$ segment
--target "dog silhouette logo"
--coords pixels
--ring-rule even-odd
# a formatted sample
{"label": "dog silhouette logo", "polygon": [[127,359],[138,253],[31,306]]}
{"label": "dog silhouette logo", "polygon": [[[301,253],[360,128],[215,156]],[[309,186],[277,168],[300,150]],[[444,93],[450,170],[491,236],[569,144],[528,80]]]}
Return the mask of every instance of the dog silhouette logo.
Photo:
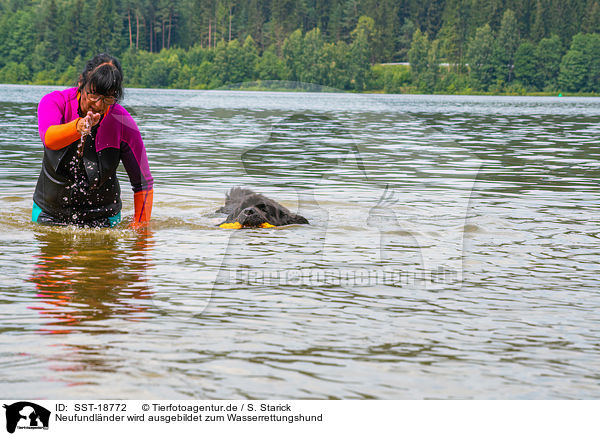
{"label": "dog silhouette logo", "polygon": [[2,406],[6,409],[6,426],[8,433],[14,433],[16,429],[48,429],[51,412],[43,407],[31,402],[17,402],[10,405],[6,405]]}

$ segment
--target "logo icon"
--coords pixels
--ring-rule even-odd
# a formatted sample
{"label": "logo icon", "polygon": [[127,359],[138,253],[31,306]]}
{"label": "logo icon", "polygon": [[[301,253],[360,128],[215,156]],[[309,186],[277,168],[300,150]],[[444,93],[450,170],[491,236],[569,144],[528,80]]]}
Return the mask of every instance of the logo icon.
{"label": "logo icon", "polygon": [[34,403],[22,401],[24,402],[17,402],[10,405],[2,405],[6,410],[6,426],[8,433],[14,433],[16,429],[48,429],[50,416],[51,412],[48,410]]}

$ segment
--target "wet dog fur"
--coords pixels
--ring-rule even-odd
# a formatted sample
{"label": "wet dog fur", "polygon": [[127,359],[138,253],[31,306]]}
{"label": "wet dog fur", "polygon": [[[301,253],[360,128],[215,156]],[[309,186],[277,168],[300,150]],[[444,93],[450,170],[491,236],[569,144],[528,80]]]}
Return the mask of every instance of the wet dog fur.
{"label": "wet dog fur", "polygon": [[308,220],[302,216],[291,212],[286,208],[275,201],[261,194],[256,193],[252,190],[238,187],[234,187],[226,194],[225,205],[215,212],[229,214],[224,222],[220,224],[221,227],[230,228],[249,228],[283,226],[293,224],[309,224]]}

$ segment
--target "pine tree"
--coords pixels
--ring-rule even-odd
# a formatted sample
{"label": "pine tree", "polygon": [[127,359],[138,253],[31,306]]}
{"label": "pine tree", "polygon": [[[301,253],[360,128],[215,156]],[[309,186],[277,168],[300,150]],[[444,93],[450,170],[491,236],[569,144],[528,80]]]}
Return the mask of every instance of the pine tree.
{"label": "pine tree", "polygon": [[538,41],[547,36],[548,32],[547,31],[548,20],[547,16],[548,6],[549,5],[543,4],[543,0],[537,0],[536,3],[534,17],[532,26],[531,31],[531,37],[534,41]]}
{"label": "pine tree", "polygon": [[263,32],[263,28],[265,19],[261,5],[259,0],[250,0],[247,4],[247,25],[246,32],[251,35],[261,50],[265,48],[265,44]]}
{"label": "pine tree", "polygon": [[259,57],[257,47],[252,37],[249,34],[246,38],[242,47],[243,58],[244,76],[244,80],[247,81],[254,80],[255,76],[254,75]]}
{"label": "pine tree", "polygon": [[483,90],[487,90],[496,80],[499,67],[497,58],[494,54],[495,48],[495,43],[494,36],[489,25],[487,24],[477,29],[476,33],[469,43],[467,57],[471,74],[475,81],[480,85]]}
{"label": "pine tree", "polygon": [[413,21],[409,19],[405,19],[404,23],[400,29],[400,34],[396,45],[397,49],[393,60],[398,61],[406,61],[408,52],[410,48],[412,42],[412,38],[416,29],[416,27]]}
{"label": "pine tree", "polygon": [[536,60],[536,46],[530,41],[524,41],[519,46],[515,54],[514,73],[516,78],[525,86],[529,88],[535,87],[536,83],[537,70],[538,66]]}
{"label": "pine tree", "polygon": [[342,13],[341,25],[342,39],[346,42],[351,42],[351,32],[357,25],[362,12],[359,9],[359,0],[345,0],[342,7]]}
{"label": "pine tree", "polygon": [[323,61],[323,48],[324,42],[319,28],[316,28],[306,33],[303,40],[301,61],[302,67],[299,74],[300,82],[324,85],[326,80],[326,68]]}
{"label": "pine tree", "polygon": [[301,60],[303,49],[303,35],[301,30],[298,29],[288,36],[283,43],[282,52],[287,71],[289,72],[289,80],[295,81],[299,81],[299,76],[303,67]]}
{"label": "pine tree", "polygon": [[439,40],[436,39],[430,43],[427,55],[427,69],[423,77],[424,87],[424,91],[430,93],[434,92],[438,81],[440,72],[439,57]]}
{"label": "pine tree", "polygon": [[496,41],[496,49],[497,61],[499,65],[498,78],[508,83],[512,80],[513,76],[514,61],[514,57],[519,44],[519,38],[518,27],[515,15],[510,9],[505,11],[498,34]]}
{"label": "pine tree", "polygon": [[430,47],[428,36],[421,33],[422,32],[418,28],[413,35],[411,47],[408,53],[408,59],[410,64],[413,81],[417,86],[422,87],[421,83],[424,82],[424,76],[427,71],[428,65],[428,55]]}
{"label": "pine tree", "polygon": [[459,73],[463,72],[464,68],[470,30],[471,16],[472,11],[471,4],[468,0],[449,0],[444,11],[444,24],[439,34],[441,55],[446,58],[447,62],[453,65],[454,70]]}
{"label": "pine tree", "polygon": [[361,16],[358,21],[364,17],[370,17],[374,23],[374,29],[370,38],[370,43],[372,51],[371,60],[374,62],[381,62],[392,57],[396,49],[396,41],[395,34],[399,26],[398,17],[398,6],[396,1],[392,0],[363,0],[361,3]]}
{"label": "pine tree", "polygon": [[46,55],[47,61],[51,63],[57,61],[59,53],[58,46],[58,13],[55,0],[48,0],[47,4],[44,8],[46,12],[43,19],[43,40],[47,45],[47,50]]}
{"label": "pine tree", "polygon": [[[364,90],[370,68],[370,54],[371,50],[370,41],[370,36],[373,31],[373,27],[374,23],[369,19],[361,17],[357,26],[352,33],[353,41],[349,48],[349,83],[352,88],[356,90]],[[342,41],[340,44],[346,45]]]}
{"label": "pine tree", "polygon": [[582,24],[582,31],[586,33],[600,33],[600,2],[597,0],[589,0],[586,8],[586,12],[583,19]]}
{"label": "pine tree", "polygon": [[374,19],[368,16],[361,16],[354,30],[350,34],[354,42],[358,35],[364,36],[366,38],[369,49],[369,54],[370,62],[373,63],[376,61],[376,56],[373,50],[373,46],[376,45],[379,39],[380,35],[376,27]]}

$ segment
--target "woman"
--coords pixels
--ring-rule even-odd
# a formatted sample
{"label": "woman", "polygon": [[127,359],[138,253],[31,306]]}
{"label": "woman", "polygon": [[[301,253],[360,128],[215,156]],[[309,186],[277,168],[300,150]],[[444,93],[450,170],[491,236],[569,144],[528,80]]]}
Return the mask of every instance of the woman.
{"label": "woman", "polygon": [[133,187],[135,211],[132,226],[137,227],[150,220],[153,198],[153,179],[150,172],[145,148],[137,126],[127,111],[117,103],[123,95],[121,66],[117,59],[106,54],[101,54],[88,61],[78,81],[78,86],[62,91],[55,91],[43,97],[38,108],[39,133],[44,146],[44,155],[41,172],[35,189],[32,220],[38,223],[92,227],[113,227],[121,221],[121,206],[120,187],[115,173],[121,160]]}

